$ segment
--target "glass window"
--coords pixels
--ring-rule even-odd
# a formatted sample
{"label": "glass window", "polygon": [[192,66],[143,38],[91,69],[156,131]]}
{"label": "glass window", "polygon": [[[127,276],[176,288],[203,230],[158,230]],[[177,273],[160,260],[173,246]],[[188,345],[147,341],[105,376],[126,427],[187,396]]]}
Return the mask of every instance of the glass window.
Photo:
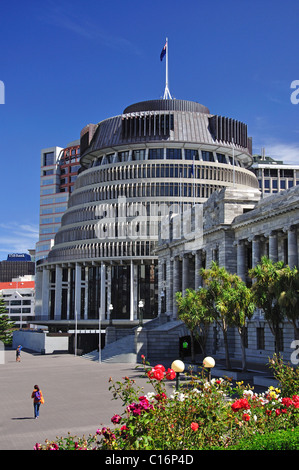
{"label": "glass window", "polygon": [[164,149],[162,148],[150,148],[148,154],[148,159],[163,159],[164,157]]}
{"label": "glass window", "polygon": [[181,149],[175,149],[170,148],[172,149],[166,149],[166,158],[169,159],[181,159]]}
{"label": "glass window", "polygon": [[200,152],[202,153],[202,160],[204,161],[208,161],[212,162],[214,161],[213,154],[212,152],[204,151]]}
{"label": "glass window", "polygon": [[185,152],[185,159],[188,160],[199,160],[198,151],[199,150],[189,149],[185,149],[184,154]]}
{"label": "glass window", "polygon": [[132,160],[135,161],[144,160],[145,158],[145,149],[142,149],[138,150],[134,150],[132,156]]}
{"label": "glass window", "polygon": [[54,163],[54,152],[46,152],[48,153],[44,153],[43,158],[44,156],[43,161],[44,159],[43,163],[45,167],[46,166],[53,165]]}
{"label": "glass window", "polygon": [[286,187],[286,181],[285,180],[281,180],[280,183],[280,189],[285,189]]}
{"label": "glass window", "polygon": [[226,163],[226,158],[224,154],[217,153],[217,158],[219,163]]}

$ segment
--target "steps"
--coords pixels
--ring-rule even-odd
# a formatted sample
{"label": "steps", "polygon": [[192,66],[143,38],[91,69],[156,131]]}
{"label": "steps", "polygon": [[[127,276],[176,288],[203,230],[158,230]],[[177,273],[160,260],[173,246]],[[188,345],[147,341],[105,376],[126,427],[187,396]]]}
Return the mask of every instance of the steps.
{"label": "steps", "polygon": [[[128,335],[116,341],[105,346],[101,351],[101,362],[109,363],[137,363],[137,355],[135,352],[135,335]],[[96,350],[81,356],[85,359],[92,361],[99,361],[99,352]]]}

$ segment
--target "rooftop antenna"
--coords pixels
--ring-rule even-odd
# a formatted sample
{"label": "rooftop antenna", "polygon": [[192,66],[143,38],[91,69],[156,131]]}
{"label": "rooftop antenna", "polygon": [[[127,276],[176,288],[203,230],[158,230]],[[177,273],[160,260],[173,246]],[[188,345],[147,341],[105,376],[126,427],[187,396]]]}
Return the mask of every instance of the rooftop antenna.
{"label": "rooftop antenna", "polygon": [[172,99],[172,97],[169,90],[168,83],[168,38],[166,38],[165,46],[163,48],[160,55],[161,62],[166,54],[166,78],[165,89],[163,97],[163,99]]}

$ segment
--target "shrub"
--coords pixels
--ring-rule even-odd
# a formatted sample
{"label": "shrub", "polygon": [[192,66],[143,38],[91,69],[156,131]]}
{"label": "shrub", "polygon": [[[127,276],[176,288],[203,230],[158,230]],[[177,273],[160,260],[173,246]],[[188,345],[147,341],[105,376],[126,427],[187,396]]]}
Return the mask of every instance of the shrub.
{"label": "shrub", "polygon": [[[44,445],[36,444],[35,449],[40,450],[66,449],[129,450],[193,450],[219,448],[225,449],[244,448],[254,442],[253,437],[261,435],[261,440],[273,432],[294,429],[299,425],[299,395],[283,396],[278,388],[271,387],[263,394],[254,393],[253,389],[239,381],[234,388],[228,379],[212,379],[209,383],[204,376],[189,374],[180,388],[167,395],[166,380],[174,380],[175,374],[170,368],[166,371],[163,365],[146,368],[144,362],[144,375],[153,386],[153,391],[145,394],[142,388],[136,386],[135,381],[127,377],[116,383],[110,378],[110,388],[114,399],[119,399],[123,402],[124,412],[111,417],[112,426],[100,428],[86,439],[74,437],[61,438],[54,442],[48,442]],[[291,435],[298,436],[297,428],[296,433]]]}
{"label": "shrub", "polygon": [[274,376],[279,383],[282,395],[286,396],[290,396],[298,393],[299,387],[299,368],[292,367],[288,364],[284,364],[282,357],[278,356],[275,354],[272,359],[269,363],[270,368],[272,368],[274,372]]}
{"label": "shrub", "polygon": [[268,433],[252,437],[250,440],[246,439],[242,439],[237,446],[232,447],[231,450],[299,450],[299,428],[294,428],[296,429],[280,430],[272,433]]}

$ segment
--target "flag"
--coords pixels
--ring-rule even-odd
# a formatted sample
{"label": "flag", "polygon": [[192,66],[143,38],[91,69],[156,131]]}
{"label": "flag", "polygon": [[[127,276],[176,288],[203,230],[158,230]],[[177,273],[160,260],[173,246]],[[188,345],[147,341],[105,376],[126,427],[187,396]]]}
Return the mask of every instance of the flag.
{"label": "flag", "polygon": [[160,57],[161,62],[166,54],[167,43],[166,41],[165,45],[162,50],[160,56]]}

